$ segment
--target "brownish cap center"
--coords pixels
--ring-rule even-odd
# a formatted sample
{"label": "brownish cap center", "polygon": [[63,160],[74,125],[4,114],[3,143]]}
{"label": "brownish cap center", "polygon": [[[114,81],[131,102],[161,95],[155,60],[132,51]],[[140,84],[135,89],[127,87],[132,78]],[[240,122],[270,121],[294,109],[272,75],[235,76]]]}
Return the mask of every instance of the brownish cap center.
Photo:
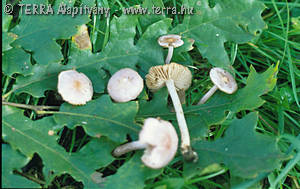
{"label": "brownish cap center", "polygon": [[77,80],[75,80],[73,85],[75,89],[80,90],[81,88],[81,82]]}
{"label": "brownish cap center", "polygon": [[165,38],[164,40],[165,42],[170,44],[175,43],[177,39],[173,38]]}
{"label": "brownish cap center", "polygon": [[229,82],[229,78],[223,75],[222,78],[222,79],[227,85]]}

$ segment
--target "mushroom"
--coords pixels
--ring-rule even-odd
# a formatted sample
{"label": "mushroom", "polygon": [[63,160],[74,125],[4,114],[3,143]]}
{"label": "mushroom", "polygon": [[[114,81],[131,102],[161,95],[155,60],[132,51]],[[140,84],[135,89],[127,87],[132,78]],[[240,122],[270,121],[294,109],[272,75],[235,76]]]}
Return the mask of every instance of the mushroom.
{"label": "mushroom", "polygon": [[170,34],[168,35],[164,35],[158,38],[158,44],[163,47],[168,48],[168,53],[167,57],[165,61],[165,64],[169,64],[171,60],[173,53],[174,48],[176,48],[183,45],[184,43],[182,39],[181,41],[181,37],[180,35]]}
{"label": "mushroom", "polygon": [[146,84],[150,90],[155,91],[161,88],[166,85],[174,106],[179,127],[181,134],[181,151],[186,161],[197,161],[197,154],[192,151],[190,144],[190,138],[189,133],[183,111],[178,95],[176,90],[184,90],[188,89],[191,84],[192,76],[190,70],[186,67],[182,65],[176,63],[167,64],[153,67],[150,68],[149,72],[146,76]]}
{"label": "mushroom", "polygon": [[154,169],[158,169],[165,166],[172,160],[176,153],[178,144],[178,138],[175,130],[173,126],[170,122],[162,120],[158,118],[157,119],[153,118],[148,118],[144,121],[144,125],[142,129],[139,134],[139,140],[124,144],[116,148],[113,152],[114,156],[118,157],[126,153],[134,150],[145,149],[143,156],[141,158],[142,162],[147,166]]}
{"label": "mushroom", "polygon": [[62,96],[63,100],[64,100],[71,104],[76,105],[83,105],[87,102],[91,100],[93,95],[93,89],[92,84],[90,80],[85,74],[77,72],[76,70],[69,70],[65,71],[62,71],[58,76],[58,83],[57,87],[58,89],[58,93]]}
{"label": "mushroom", "polygon": [[135,71],[129,68],[125,68],[120,70],[113,74],[111,78],[109,79],[108,86],[107,85],[108,92],[112,99],[117,102],[127,102],[131,100],[136,99],[138,95],[142,92],[144,86],[143,81],[143,80],[139,74]]}
{"label": "mushroom", "polygon": [[237,84],[234,78],[230,73],[223,69],[218,67],[217,67],[210,70],[210,76],[211,80],[214,84],[214,85],[201,99],[198,103],[198,105],[200,104],[204,104],[217,90],[218,89],[228,94],[230,94],[234,93],[237,89]]}

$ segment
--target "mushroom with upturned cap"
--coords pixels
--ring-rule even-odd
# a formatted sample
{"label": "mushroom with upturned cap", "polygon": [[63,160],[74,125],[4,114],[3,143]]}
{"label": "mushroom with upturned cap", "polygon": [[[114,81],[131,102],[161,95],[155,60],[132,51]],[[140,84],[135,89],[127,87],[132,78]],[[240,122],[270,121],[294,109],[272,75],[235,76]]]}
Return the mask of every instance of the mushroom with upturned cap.
{"label": "mushroom with upturned cap", "polygon": [[181,41],[181,37],[180,35],[170,34],[168,35],[164,35],[158,38],[158,42],[160,46],[167,48],[168,48],[168,53],[167,57],[165,61],[165,64],[169,64],[173,55],[173,51],[175,47],[176,48],[183,45],[184,43],[182,39]]}
{"label": "mushroom with upturned cap", "polygon": [[87,102],[91,100],[93,95],[93,89],[92,84],[90,80],[85,74],[77,72],[76,70],[69,70],[65,71],[62,71],[58,76],[58,83],[57,87],[58,89],[58,93],[62,96],[63,100],[64,100],[71,104],[76,105],[83,105]]}
{"label": "mushroom with upturned cap", "polygon": [[127,102],[136,98],[142,91],[144,86],[143,81],[141,77],[137,72],[132,69],[128,68],[125,68],[120,70],[113,74],[108,83],[107,89],[109,94],[114,101],[119,102]]}
{"label": "mushroom with upturned cap", "polygon": [[189,132],[187,126],[183,111],[178,95],[176,90],[184,90],[188,89],[191,84],[192,79],[192,75],[189,69],[182,65],[176,63],[167,64],[153,67],[150,68],[149,72],[146,76],[146,85],[150,90],[155,91],[165,86],[167,86],[168,91],[171,97],[176,113],[176,115],[180,131],[181,131],[181,151],[186,161],[197,161],[197,154],[191,149]]}
{"label": "mushroom with upturned cap", "polygon": [[116,148],[113,152],[114,156],[118,157],[126,153],[134,150],[145,149],[145,151],[141,159],[144,164],[150,168],[157,169],[161,168],[165,166],[172,160],[176,153],[178,144],[178,138],[175,130],[173,126],[170,122],[159,119],[152,118],[148,118],[144,121],[144,125],[142,129],[139,134],[139,140],[133,142],[127,143]]}
{"label": "mushroom with upturned cap", "polygon": [[201,99],[198,104],[204,104],[217,90],[218,89],[228,94],[230,94],[234,93],[237,89],[237,84],[234,78],[230,73],[225,70],[221,68],[215,67],[217,68],[212,68],[210,71],[210,76],[211,80],[214,84],[214,85]]}

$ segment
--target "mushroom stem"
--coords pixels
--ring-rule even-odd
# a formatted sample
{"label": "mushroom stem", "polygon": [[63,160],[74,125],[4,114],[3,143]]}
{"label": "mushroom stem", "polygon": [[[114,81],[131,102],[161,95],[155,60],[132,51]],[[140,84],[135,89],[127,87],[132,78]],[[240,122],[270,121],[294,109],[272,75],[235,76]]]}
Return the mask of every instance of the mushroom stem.
{"label": "mushroom stem", "polygon": [[[184,157],[186,159],[194,161],[197,159],[197,154],[194,152],[192,150],[190,146],[190,137],[184,114],[179,97],[178,96],[174,83],[175,82],[171,79],[170,79],[166,81],[166,85],[168,89],[168,91],[171,97],[176,113],[176,115],[179,127],[181,134],[181,150]],[[187,155],[190,157],[185,157],[185,155]]]}
{"label": "mushroom stem", "polygon": [[174,46],[173,48],[173,46],[169,46],[168,49],[168,54],[165,61],[165,64],[169,64],[173,55]]}
{"label": "mushroom stem", "polygon": [[130,142],[122,145],[116,148],[113,152],[113,156],[118,157],[122,155],[131,151],[143,149],[145,149],[148,145],[144,143],[142,143],[139,141],[132,141],[134,142]]}
{"label": "mushroom stem", "polygon": [[218,89],[218,88],[215,84],[201,99],[198,103],[197,105],[204,104]]}

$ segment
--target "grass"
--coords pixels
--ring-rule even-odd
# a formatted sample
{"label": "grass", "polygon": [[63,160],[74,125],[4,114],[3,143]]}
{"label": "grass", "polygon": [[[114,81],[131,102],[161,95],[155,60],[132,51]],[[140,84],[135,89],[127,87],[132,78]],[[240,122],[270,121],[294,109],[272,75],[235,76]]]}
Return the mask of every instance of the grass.
{"label": "grass", "polygon": [[[237,80],[241,85],[245,84],[247,76],[250,70],[250,65],[254,66],[258,72],[265,70],[274,63],[279,62],[279,68],[277,84],[274,90],[263,97],[266,103],[258,109],[259,113],[259,121],[257,127],[257,131],[273,136],[282,136],[279,142],[280,149],[288,154],[295,155],[280,168],[271,173],[264,173],[253,179],[245,180],[231,177],[228,169],[222,168],[215,172],[201,176],[194,177],[185,181],[183,188],[189,189],[198,188],[203,188],[207,189],[216,188],[229,188],[231,183],[238,183],[235,188],[247,188],[251,186],[259,188],[300,188],[300,152],[296,153],[294,144],[299,144],[300,134],[300,114],[299,110],[300,74],[300,30],[295,29],[291,24],[291,19],[296,16],[300,16],[300,4],[299,0],[289,2],[285,1],[267,0],[263,1],[268,8],[263,12],[263,17],[269,28],[261,32],[260,37],[251,42],[242,45],[229,42],[225,44],[228,53],[232,63],[236,71]],[[190,104],[196,103],[206,91],[204,86],[209,86],[208,71],[211,67],[207,64],[203,64],[206,60],[202,58],[198,51],[194,50],[189,53],[192,58],[194,66],[199,69],[194,76],[195,80],[191,88],[187,94],[187,103]],[[100,51],[104,48],[108,40],[109,32],[109,18],[105,18],[98,15],[91,18],[91,22],[88,25],[95,52]],[[77,151],[90,140],[81,127],[71,130],[65,127],[58,133],[59,137],[58,143],[61,145],[70,153]],[[53,92],[48,91],[46,97],[38,99],[26,94],[16,95],[12,92],[7,98],[8,101],[32,105],[59,105],[62,101],[52,100],[59,99]],[[146,188],[153,188],[158,186],[163,183],[174,182],[174,179],[182,177],[182,164],[175,157],[173,166],[165,168],[163,174],[156,178],[148,180]],[[67,174],[56,177],[48,188],[83,188],[83,186],[76,182],[70,175]],[[116,160],[107,167],[99,170],[106,176],[113,174],[133,154],[128,154],[124,159]],[[38,158],[33,158],[29,165],[22,169],[25,174],[31,176],[40,174],[41,160]],[[111,8],[118,15],[122,7],[129,7],[137,4],[141,4],[141,0],[130,1],[120,0],[116,0]],[[2,76],[2,95],[10,91],[15,81],[14,77]],[[215,130],[209,134],[217,138],[221,137],[226,127],[226,122],[221,126],[215,126]],[[68,57],[68,45],[69,41],[58,41],[62,47],[62,52],[65,58]],[[34,120],[41,118],[34,111],[26,110],[24,114]],[[174,0],[163,0],[165,6],[175,6],[180,7],[181,3]],[[179,24],[182,19],[182,15],[167,15],[174,19],[173,25]],[[103,26],[103,30],[97,29],[99,25]],[[104,0],[102,4],[111,4]],[[244,111],[239,114],[244,115],[248,112]],[[40,175],[36,179],[42,179]],[[210,1],[212,6],[214,1]],[[66,58],[63,63],[67,63]]]}

